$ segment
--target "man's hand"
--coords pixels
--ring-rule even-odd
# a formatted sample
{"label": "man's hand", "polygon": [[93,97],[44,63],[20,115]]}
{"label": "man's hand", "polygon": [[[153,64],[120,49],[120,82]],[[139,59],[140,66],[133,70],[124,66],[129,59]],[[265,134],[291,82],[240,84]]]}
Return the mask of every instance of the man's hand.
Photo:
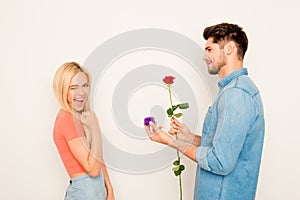
{"label": "man's hand", "polygon": [[185,125],[181,123],[176,119],[173,117],[171,120],[170,127],[171,127],[169,131],[170,134],[176,136],[177,133],[177,138],[182,141],[187,143],[192,144],[197,147],[200,146],[201,142],[201,136],[196,135],[190,131],[188,127]]}
{"label": "man's hand", "polygon": [[187,126],[181,123],[176,119],[173,117],[171,120],[170,127],[171,127],[169,131],[170,134],[175,136],[177,134],[178,139],[186,142],[187,141],[191,138],[192,133],[191,132]]}
{"label": "man's hand", "polygon": [[196,161],[196,146],[190,143],[190,144],[176,140],[176,139],[167,133],[163,131],[161,126],[159,127],[157,127],[155,123],[151,122],[148,124],[151,126],[145,126],[145,129],[148,135],[151,140],[156,142],[168,145],[173,148],[178,150],[185,154],[185,155],[194,161]]}
{"label": "man's hand", "polygon": [[151,122],[148,124],[151,126],[145,126],[145,128],[146,132],[151,140],[159,143],[169,145],[174,139],[172,137],[162,130],[162,126],[158,127],[157,127],[155,123]]}

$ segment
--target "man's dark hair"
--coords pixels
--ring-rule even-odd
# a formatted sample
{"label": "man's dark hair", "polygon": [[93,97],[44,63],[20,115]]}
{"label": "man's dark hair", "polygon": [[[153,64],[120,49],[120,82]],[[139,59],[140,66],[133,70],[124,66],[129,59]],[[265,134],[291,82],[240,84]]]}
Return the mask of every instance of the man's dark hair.
{"label": "man's dark hair", "polygon": [[209,40],[207,39],[212,38],[214,43],[218,43],[223,46],[221,42],[220,44],[219,42],[228,41],[234,41],[236,44],[238,48],[237,55],[238,53],[239,58],[244,58],[244,56],[247,50],[248,44],[248,40],[246,34],[243,30],[241,26],[240,28],[238,25],[226,23],[223,23],[215,25],[205,28],[205,29],[203,33],[203,36],[205,40]]}

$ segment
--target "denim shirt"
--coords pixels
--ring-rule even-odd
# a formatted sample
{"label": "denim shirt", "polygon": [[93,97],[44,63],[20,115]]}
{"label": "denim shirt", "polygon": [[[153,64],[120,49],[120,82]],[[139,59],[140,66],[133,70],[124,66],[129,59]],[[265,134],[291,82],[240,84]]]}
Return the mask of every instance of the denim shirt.
{"label": "denim shirt", "polygon": [[241,68],[228,75],[218,82],[219,92],[216,100],[207,113],[203,125],[201,146],[197,148],[196,157],[198,163],[194,195],[194,200],[253,200],[255,196],[259,172],[263,144],[265,128],[264,116],[262,103],[258,89],[250,79],[246,68]]}

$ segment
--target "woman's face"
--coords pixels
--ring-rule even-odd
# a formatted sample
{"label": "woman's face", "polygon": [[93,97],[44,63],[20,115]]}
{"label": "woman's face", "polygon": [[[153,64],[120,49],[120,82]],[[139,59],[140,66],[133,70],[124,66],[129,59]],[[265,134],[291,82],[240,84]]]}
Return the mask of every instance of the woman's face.
{"label": "woman's face", "polygon": [[88,79],[85,73],[81,72],[78,72],[72,79],[69,87],[68,94],[68,102],[70,105],[74,110],[79,112],[83,110],[86,102],[88,98],[89,94],[89,90],[90,90],[89,86]]}

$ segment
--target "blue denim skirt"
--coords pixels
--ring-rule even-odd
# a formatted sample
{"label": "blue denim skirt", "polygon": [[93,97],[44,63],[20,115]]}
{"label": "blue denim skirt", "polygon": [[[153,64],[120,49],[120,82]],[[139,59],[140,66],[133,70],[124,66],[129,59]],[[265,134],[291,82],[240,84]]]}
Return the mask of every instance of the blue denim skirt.
{"label": "blue denim skirt", "polygon": [[106,200],[106,190],[102,172],[99,176],[95,177],[93,177],[87,174],[75,178],[71,178],[70,183],[70,184],[67,189],[66,193],[65,200]]}

